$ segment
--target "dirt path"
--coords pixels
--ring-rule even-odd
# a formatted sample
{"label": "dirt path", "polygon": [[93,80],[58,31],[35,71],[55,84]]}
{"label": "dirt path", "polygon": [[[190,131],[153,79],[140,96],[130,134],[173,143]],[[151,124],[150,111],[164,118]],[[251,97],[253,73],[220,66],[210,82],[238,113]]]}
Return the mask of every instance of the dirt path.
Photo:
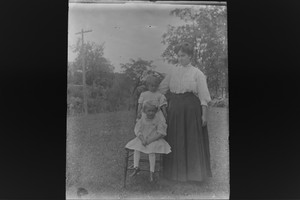
{"label": "dirt path", "polygon": [[70,117],[67,121],[67,130],[68,134],[67,145],[67,198],[78,198],[76,192],[78,187],[83,187],[87,189],[89,194],[83,197],[88,199],[127,198],[139,197],[143,198],[147,197],[194,198],[214,198],[228,198],[229,185],[229,173],[228,150],[227,140],[228,138],[228,110],[224,108],[211,108],[209,116],[209,131],[210,139],[211,159],[213,174],[213,178],[204,184],[176,183],[167,181],[162,179],[158,188],[150,187],[147,181],[147,174],[143,174],[134,180],[129,180],[127,191],[122,188],[123,179],[124,147],[127,142],[135,136],[132,131],[134,126],[133,113],[127,112],[121,112],[92,115],[85,117]]}

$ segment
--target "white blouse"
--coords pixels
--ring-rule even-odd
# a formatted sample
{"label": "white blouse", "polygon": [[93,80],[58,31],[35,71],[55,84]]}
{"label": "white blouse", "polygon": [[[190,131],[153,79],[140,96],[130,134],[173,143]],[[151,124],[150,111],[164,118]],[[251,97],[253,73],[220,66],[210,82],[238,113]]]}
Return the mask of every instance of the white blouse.
{"label": "white blouse", "polygon": [[203,105],[207,106],[208,104],[211,100],[210,94],[207,86],[206,77],[199,69],[189,64],[189,65],[185,67],[181,66],[175,67],[172,69],[171,73],[169,73],[161,83],[159,87],[159,91],[163,94],[164,94],[169,90],[173,93],[180,94],[178,93],[193,92],[200,99],[201,105]]}

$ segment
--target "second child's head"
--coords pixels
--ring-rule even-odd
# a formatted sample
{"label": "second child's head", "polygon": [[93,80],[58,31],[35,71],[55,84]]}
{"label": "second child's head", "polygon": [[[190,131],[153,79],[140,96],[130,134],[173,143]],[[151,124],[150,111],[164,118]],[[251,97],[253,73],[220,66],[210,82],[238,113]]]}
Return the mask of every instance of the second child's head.
{"label": "second child's head", "polygon": [[159,84],[159,79],[156,77],[152,75],[149,75],[146,79],[146,85],[149,91],[152,92],[156,92],[158,88]]}
{"label": "second child's head", "polygon": [[143,112],[147,115],[145,116],[149,119],[153,119],[155,116],[158,110],[158,108],[153,102],[149,101],[148,101],[144,103],[143,106]]}

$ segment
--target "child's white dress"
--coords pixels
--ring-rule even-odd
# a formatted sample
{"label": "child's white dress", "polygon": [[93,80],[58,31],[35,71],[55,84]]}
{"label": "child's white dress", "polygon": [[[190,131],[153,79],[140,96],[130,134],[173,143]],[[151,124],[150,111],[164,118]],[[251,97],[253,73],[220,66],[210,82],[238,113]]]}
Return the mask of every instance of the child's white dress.
{"label": "child's white dress", "polygon": [[[139,96],[138,103],[139,103],[143,105],[144,102],[149,101],[153,102],[159,109],[158,113],[157,114],[164,119],[165,119],[163,114],[160,108],[161,106],[166,105],[167,105],[167,101],[165,96],[159,92],[153,92],[155,93],[148,91],[144,91],[146,92],[141,93],[140,98]],[[142,115],[145,115],[145,113],[142,113]]]}
{"label": "child's white dress", "polygon": [[[143,135],[145,139],[151,137],[152,137],[157,134],[161,134],[165,136],[166,132],[167,126],[164,120],[159,117],[158,113],[157,112],[154,118],[155,119],[147,119],[145,114],[137,122],[134,129],[135,135],[138,136],[141,134]],[[137,137],[127,143],[125,147],[129,149],[136,150],[147,154],[152,153],[158,153],[167,154],[171,152],[171,148],[169,144],[162,138],[151,143],[146,146],[143,145],[141,141],[141,140]]]}

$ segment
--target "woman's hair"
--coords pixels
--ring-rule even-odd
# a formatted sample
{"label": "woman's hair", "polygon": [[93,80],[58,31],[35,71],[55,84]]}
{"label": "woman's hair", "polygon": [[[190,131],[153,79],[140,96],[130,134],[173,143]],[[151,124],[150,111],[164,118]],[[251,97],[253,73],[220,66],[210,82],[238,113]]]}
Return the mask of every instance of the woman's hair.
{"label": "woman's hair", "polygon": [[145,101],[143,104],[142,110],[143,110],[144,113],[146,109],[149,108],[158,110],[158,106],[156,105],[154,101],[152,101],[148,100],[150,101]]}
{"label": "woman's hair", "polygon": [[185,53],[190,56],[193,56],[194,52],[194,48],[192,44],[187,42],[183,42],[176,46],[174,50],[177,55],[179,51],[181,51]]}
{"label": "woman's hair", "polygon": [[153,84],[157,86],[159,85],[159,79],[156,77],[152,75],[149,75],[146,79],[145,81],[146,85],[151,84]]}

